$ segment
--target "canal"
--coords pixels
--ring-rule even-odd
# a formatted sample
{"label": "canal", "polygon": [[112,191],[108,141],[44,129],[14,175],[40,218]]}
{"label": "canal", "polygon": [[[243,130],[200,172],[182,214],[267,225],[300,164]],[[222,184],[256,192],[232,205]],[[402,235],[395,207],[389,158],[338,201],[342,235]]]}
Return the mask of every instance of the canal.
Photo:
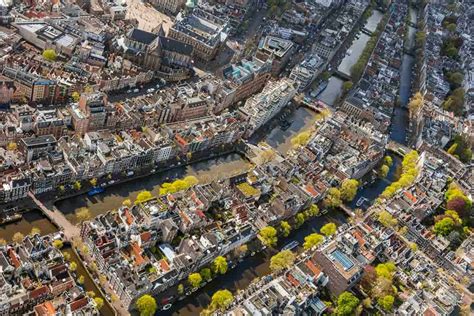
{"label": "canal", "polygon": [[22,219],[16,222],[3,225],[0,226],[0,238],[10,242],[12,238],[15,233],[19,232],[26,236],[31,232],[32,228],[36,228],[40,229],[42,235],[50,234],[58,231],[57,227],[51,223],[47,217],[38,209],[33,210],[22,213],[23,216]]}
{"label": "canal", "polygon": [[197,315],[210,304],[211,296],[217,291],[223,289],[227,289],[234,293],[240,289],[244,289],[256,278],[260,278],[270,273],[269,265],[271,257],[285,245],[292,241],[297,241],[302,245],[304,241],[304,237],[314,232],[318,232],[323,225],[329,222],[336,223],[338,226],[347,222],[346,215],[341,211],[334,210],[327,214],[319,217],[316,217],[303,224],[299,229],[294,231],[286,238],[279,241],[277,249],[267,250],[252,257],[248,257],[233,269],[228,271],[225,275],[221,276],[209,283],[181,301],[176,302],[168,311],[160,311],[156,314],[162,316],[169,315],[178,316],[186,316]]}
{"label": "canal", "polygon": [[303,131],[306,131],[312,128],[317,118],[317,116],[315,112],[303,107],[300,107],[290,113],[286,118],[291,124],[288,129],[284,130],[278,125],[273,128],[267,135],[263,140],[281,154],[284,155],[292,148],[291,140],[294,136]]}
{"label": "canal", "polygon": [[114,316],[114,311],[105,298],[101,294],[101,293],[87,272],[82,262],[70,246],[67,247],[64,247],[63,252],[69,254],[72,262],[77,262],[77,268],[76,272],[77,276],[84,276],[84,281],[83,286],[86,292],[91,291],[95,293],[96,297],[101,297],[104,301],[104,306],[101,308],[100,313],[103,316]]}
{"label": "canal", "polygon": [[[390,139],[404,145],[408,143],[407,138],[409,123],[409,116],[407,106],[411,93],[413,69],[415,61],[414,57],[405,53],[402,58],[402,63],[400,71],[399,103],[395,105],[389,132]],[[357,208],[356,203],[362,197],[368,200],[360,207],[363,209],[367,209],[391,182],[398,180],[401,172],[401,163],[402,159],[397,155],[391,155],[393,163],[386,178],[376,180],[375,182],[360,189],[350,206],[352,209]],[[410,26],[408,32],[408,42],[414,41],[416,29]],[[416,24],[416,11],[410,7],[410,21]]]}
{"label": "canal", "polygon": [[246,171],[251,168],[251,164],[237,153],[233,153],[220,157],[196,163],[186,166],[175,168],[171,170],[154,174],[147,177],[137,179],[118,185],[107,188],[105,192],[91,197],[87,195],[81,195],[57,202],[55,206],[59,211],[63,212],[68,220],[75,224],[78,223],[74,213],[81,207],[87,207],[90,211],[92,216],[96,216],[104,213],[110,210],[114,210],[121,206],[124,199],[131,199],[133,202],[140,191],[147,190],[156,195],[158,194],[160,185],[165,182],[192,175],[197,177],[201,183],[205,183],[224,178]]}
{"label": "canal", "polygon": [[[349,53],[343,58],[338,67],[337,70],[346,75],[350,76],[351,67],[356,63],[363,51],[370,37],[370,36],[365,33],[361,30],[356,36],[354,41],[347,51]],[[342,92],[343,80],[333,75],[329,80],[326,88],[320,95],[318,99],[330,106],[334,106],[338,98]],[[363,28],[372,33],[376,28],[383,17],[383,13],[377,10],[373,10],[372,14],[367,21]]]}

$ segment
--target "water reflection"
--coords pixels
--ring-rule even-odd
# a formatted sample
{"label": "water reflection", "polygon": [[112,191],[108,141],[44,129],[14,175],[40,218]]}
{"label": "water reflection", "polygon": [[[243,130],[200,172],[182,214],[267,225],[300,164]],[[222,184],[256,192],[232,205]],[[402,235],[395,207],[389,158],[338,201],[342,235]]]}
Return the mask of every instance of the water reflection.
{"label": "water reflection", "polygon": [[90,197],[86,195],[82,195],[61,201],[56,203],[56,208],[63,212],[72,223],[77,223],[75,216],[75,211],[82,207],[87,207],[90,211],[93,217],[111,210],[116,209],[121,206],[123,200],[128,199],[134,200],[140,191],[145,190],[151,191],[154,194],[158,194],[159,187],[163,182],[170,181],[190,175],[196,176],[202,183],[209,182],[216,179],[221,179],[248,170],[251,166],[249,162],[245,160],[238,154],[229,154],[229,155],[193,164],[185,167],[177,168],[171,170],[135,180],[122,184],[110,187],[106,189],[105,193]]}
{"label": "water reflection", "polygon": [[288,237],[280,240],[276,250],[268,250],[262,253],[257,254],[253,257],[249,257],[225,274],[197,291],[183,300],[175,303],[169,311],[158,311],[159,316],[170,315],[188,316],[197,315],[210,303],[211,297],[216,291],[223,289],[227,289],[234,293],[238,290],[246,288],[256,277],[260,278],[270,273],[269,265],[271,256],[282,247],[291,241],[296,240],[301,244],[304,242],[304,237],[314,232],[318,232],[323,225],[329,222],[333,222],[339,225],[347,222],[345,213],[338,211],[332,211],[326,215],[314,218],[301,226],[299,230],[294,230]]}
{"label": "water reflection", "polygon": [[0,226],[0,238],[10,241],[15,233],[19,232],[25,235],[29,234],[32,228],[39,228],[43,236],[49,234],[59,231],[40,210],[35,210],[23,213],[23,218],[19,221],[12,223]]}
{"label": "water reflection", "polygon": [[286,130],[282,130],[282,128],[278,125],[269,132],[267,137],[265,137],[265,141],[271,146],[276,149],[279,153],[285,155],[292,146],[291,142],[291,138],[295,135],[303,131],[310,129],[313,125],[316,120],[316,113],[306,108],[300,107],[294,111],[286,118],[292,125]]}
{"label": "water reflection", "polygon": [[343,80],[340,79],[334,76],[331,76],[328,82],[328,85],[324,91],[319,95],[318,99],[330,106],[333,106],[340,95],[341,95],[343,83]]}

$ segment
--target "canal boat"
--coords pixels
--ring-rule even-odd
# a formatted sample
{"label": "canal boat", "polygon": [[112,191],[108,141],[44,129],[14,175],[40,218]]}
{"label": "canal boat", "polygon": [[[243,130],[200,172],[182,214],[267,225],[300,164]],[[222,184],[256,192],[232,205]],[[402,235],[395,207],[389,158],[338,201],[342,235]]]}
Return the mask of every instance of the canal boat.
{"label": "canal boat", "polygon": [[87,194],[89,195],[87,196],[93,196],[104,192],[105,190],[105,188],[101,187],[94,187],[94,188],[90,190]]}
{"label": "canal boat", "polygon": [[18,221],[22,219],[22,215],[17,213],[18,214],[9,215],[3,216],[5,217],[0,218],[0,225],[12,223]]}
{"label": "canal boat", "polygon": [[293,241],[291,242],[286,245],[281,249],[282,251],[285,250],[292,250],[296,248],[299,244],[299,242],[297,241]]}
{"label": "canal boat", "polygon": [[369,200],[364,197],[360,197],[356,203],[357,208],[358,207],[360,207],[367,201]]}
{"label": "canal boat", "polygon": [[317,88],[310,93],[310,95],[312,98],[316,98],[318,96],[325,90],[328,85],[328,81],[323,81]]}
{"label": "canal boat", "polygon": [[283,119],[281,121],[280,119],[279,125],[280,123],[280,128],[284,131],[288,129],[291,125],[291,122],[287,121],[289,120]]}

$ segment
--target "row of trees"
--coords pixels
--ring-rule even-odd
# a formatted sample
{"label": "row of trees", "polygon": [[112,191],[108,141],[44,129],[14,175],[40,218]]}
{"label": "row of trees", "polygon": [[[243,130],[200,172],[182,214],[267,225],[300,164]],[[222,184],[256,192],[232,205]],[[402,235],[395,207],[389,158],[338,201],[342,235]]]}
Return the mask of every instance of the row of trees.
{"label": "row of trees", "polygon": [[397,181],[393,182],[388,186],[384,190],[381,195],[381,197],[386,198],[390,198],[400,189],[407,187],[413,183],[418,173],[417,167],[417,163],[419,156],[416,150],[412,150],[404,156],[402,163],[402,173],[400,177]]}
{"label": "row of trees", "polygon": [[472,158],[472,151],[470,147],[470,145],[468,141],[464,136],[460,135],[456,135],[453,139],[453,143],[452,144],[447,151],[450,154],[454,156],[463,162],[466,163],[470,162]]}
{"label": "row of trees", "polygon": [[358,60],[351,68],[350,70],[352,82],[358,82],[362,75],[372,53],[376,46],[378,39],[386,24],[388,20],[388,14],[385,14],[383,18],[379,23],[375,31],[367,43]]}
{"label": "row of trees", "polygon": [[329,189],[324,200],[324,204],[326,207],[333,208],[339,207],[343,202],[351,202],[354,198],[356,196],[359,184],[358,180],[352,179],[345,179],[339,188],[334,187]]}
{"label": "row of trees", "polygon": [[389,156],[385,156],[383,160],[383,162],[379,169],[379,171],[378,173],[380,178],[384,178],[387,177],[388,174],[391,166],[393,165],[393,161],[391,157]]}

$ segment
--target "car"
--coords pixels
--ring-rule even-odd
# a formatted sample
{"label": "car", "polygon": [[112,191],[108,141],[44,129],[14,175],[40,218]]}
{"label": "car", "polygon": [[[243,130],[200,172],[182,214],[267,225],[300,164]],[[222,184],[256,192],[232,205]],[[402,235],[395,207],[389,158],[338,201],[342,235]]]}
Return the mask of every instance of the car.
{"label": "car", "polygon": [[138,93],[139,91],[139,89],[137,88],[133,90],[134,93]]}
{"label": "car", "polygon": [[127,89],[127,93],[132,93],[132,90],[129,89],[128,91]]}
{"label": "car", "polygon": [[149,88],[148,90],[147,88],[147,93],[151,93],[155,91],[155,89],[153,88]]}

